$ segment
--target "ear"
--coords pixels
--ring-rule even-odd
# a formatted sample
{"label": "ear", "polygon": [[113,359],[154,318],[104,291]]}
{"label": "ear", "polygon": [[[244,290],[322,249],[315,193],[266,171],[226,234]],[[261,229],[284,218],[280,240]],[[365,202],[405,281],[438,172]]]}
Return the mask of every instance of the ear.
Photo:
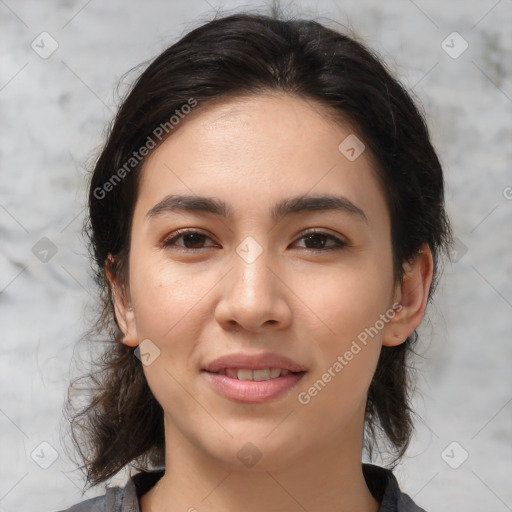
{"label": "ear", "polygon": [[108,259],[105,263],[105,271],[111,287],[113,298],[116,318],[120,328],[124,334],[124,338],[122,342],[126,345],[134,347],[139,344],[136,332],[135,315],[134,310],[130,303],[125,296],[125,294],[115,279],[110,269],[109,260],[112,264],[114,261],[113,255],[109,254]]}
{"label": "ear", "polygon": [[404,342],[418,326],[423,318],[426,309],[430,287],[433,276],[433,257],[428,244],[424,244],[412,260],[403,265],[404,273],[402,282],[398,284],[395,293],[394,306],[395,315],[391,318],[384,331],[383,346],[396,346]]}

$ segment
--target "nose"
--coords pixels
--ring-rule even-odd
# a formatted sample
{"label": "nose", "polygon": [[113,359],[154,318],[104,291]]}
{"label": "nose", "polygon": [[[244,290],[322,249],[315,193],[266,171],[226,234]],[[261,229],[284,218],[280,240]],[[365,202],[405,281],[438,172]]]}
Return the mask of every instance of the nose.
{"label": "nose", "polygon": [[286,285],[283,273],[271,263],[265,249],[254,261],[249,262],[237,254],[233,257],[232,266],[227,275],[222,281],[222,296],[217,305],[215,315],[217,320],[226,330],[241,329],[254,332],[269,329],[283,329],[290,325],[292,314],[290,298],[294,295]]}

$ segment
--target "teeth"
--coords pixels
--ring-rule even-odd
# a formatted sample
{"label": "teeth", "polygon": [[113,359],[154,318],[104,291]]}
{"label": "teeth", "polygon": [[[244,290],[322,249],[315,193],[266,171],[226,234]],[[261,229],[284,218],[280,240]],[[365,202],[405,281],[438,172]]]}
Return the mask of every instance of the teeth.
{"label": "teeth", "polygon": [[272,379],[289,374],[290,373],[287,369],[273,368],[268,368],[264,369],[253,370],[247,369],[226,369],[225,373],[228,377],[232,378],[236,378],[240,380],[249,380],[260,381]]}
{"label": "teeth", "polygon": [[[275,378],[280,376],[281,374],[281,369],[277,368],[274,368],[270,369],[270,378]],[[284,369],[283,371],[285,371]]]}
{"label": "teeth", "polygon": [[253,373],[253,380],[258,381],[266,380],[270,379],[270,369],[262,369],[258,370],[254,370]]}
{"label": "teeth", "polygon": [[237,378],[240,380],[254,380],[253,371],[249,369],[241,369],[237,371]]}

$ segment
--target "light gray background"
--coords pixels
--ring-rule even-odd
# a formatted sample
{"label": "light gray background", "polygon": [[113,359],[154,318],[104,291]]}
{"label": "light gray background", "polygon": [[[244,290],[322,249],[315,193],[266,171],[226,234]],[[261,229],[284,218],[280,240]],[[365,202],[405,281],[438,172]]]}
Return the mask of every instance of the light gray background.
{"label": "light gray background", "polygon": [[[80,231],[85,201],[84,167],[92,162],[117,103],[114,91],[120,77],[130,68],[157,55],[162,49],[211,16],[217,10],[264,9],[264,4],[192,0],[178,3],[162,0],[136,1],[30,1],[0,0],[0,100],[1,104],[0,271],[1,356],[0,365],[0,512],[57,510],[83,499],[80,493],[81,477],[66,454],[61,436],[63,424],[61,409],[70,375],[73,348],[87,324],[94,291]],[[446,173],[448,207],[458,241],[457,262],[446,267],[443,280],[421,333],[417,406],[420,418],[412,445],[396,472],[402,487],[427,511],[512,511],[512,376],[511,367],[512,289],[511,278],[512,226],[512,113],[512,0],[452,1],[333,1],[295,2],[292,11],[307,16],[319,16],[350,26],[380,53],[400,78],[421,100]],[[42,237],[49,237],[58,252],[44,264],[31,250]],[[49,38],[41,42],[45,30],[58,42],[58,49],[45,60],[30,47],[33,40],[40,53],[49,49]],[[457,58],[452,58],[442,47],[443,40],[457,53],[464,41],[446,37],[456,30],[470,46]],[[41,442],[49,442],[59,457],[47,470],[37,465],[51,462],[52,450]]]}

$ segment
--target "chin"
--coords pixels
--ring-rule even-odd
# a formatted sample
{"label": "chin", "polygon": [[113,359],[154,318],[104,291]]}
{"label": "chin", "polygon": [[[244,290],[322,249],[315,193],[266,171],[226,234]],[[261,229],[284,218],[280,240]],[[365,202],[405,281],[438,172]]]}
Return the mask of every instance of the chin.
{"label": "chin", "polygon": [[[285,437],[279,436],[274,432],[269,435],[268,428],[263,435],[252,435],[248,432],[234,437],[214,447],[210,447],[210,455],[230,471],[244,472],[277,471],[291,467],[296,464],[298,455],[304,456],[305,447],[304,440],[291,440],[295,436],[290,435]],[[275,440],[269,438],[275,436]]]}

